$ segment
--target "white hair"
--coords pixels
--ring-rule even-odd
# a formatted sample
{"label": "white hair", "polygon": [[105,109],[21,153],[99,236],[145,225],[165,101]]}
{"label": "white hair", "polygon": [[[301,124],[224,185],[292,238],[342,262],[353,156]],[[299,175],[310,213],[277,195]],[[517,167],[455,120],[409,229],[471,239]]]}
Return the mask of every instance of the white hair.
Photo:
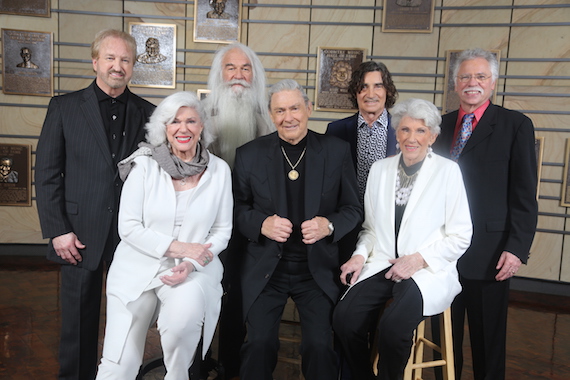
{"label": "white hair", "polygon": [[156,146],[163,144],[167,141],[166,130],[166,126],[172,122],[180,108],[187,107],[194,109],[198,114],[203,128],[201,134],[201,141],[205,148],[212,142],[213,138],[209,125],[209,120],[202,104],[194,93],[186,91],[181,91],[168,96],[159,104],[151,116],[149,121],[145,126],[146,132],[146,138],[149,144]]}
{"label": "white hair", "polygon": [[390,110],[391,118],[391,125],[396,131],[402,118],[406,116],[410,117],[410,118],[423,121],[424,125],[429,128],[431,133],[435,135],[440,135],[440,126],[442,119],[439,111],[433,103],[422,99],[415,98],[411,98],[398,103]]}
{"label": "white hair", "polygon": [[495,81],[498,79],[499,71],[499,65],[498,61],[496,57],[492,52],[479,48],[475,48],[473,49],[463,50],[459,55],[456,60],[452,69],[452,76],[455,82],[457,81],[457,77],[461,64],[466,61],[478,58],[482,58],[486,60],[489,64],[491,72],[492,80]]}

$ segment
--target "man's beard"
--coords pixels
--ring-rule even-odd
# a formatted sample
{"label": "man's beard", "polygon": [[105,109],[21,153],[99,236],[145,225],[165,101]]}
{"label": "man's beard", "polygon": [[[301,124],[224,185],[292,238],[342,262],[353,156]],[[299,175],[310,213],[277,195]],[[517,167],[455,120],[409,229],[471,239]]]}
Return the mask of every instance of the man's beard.
{"label": "man's beard", "polygon": [[236,148],[254,139],[257,134],[257,120],[256,116],[257,112],[255,98],[251,87],[243,87],[237,94],[231,87],[226,85],[221,89],[216,106],[217,113],[212,119],[216,133],[216,144],[218,147],[218,153],[232,168],[234,161]]}

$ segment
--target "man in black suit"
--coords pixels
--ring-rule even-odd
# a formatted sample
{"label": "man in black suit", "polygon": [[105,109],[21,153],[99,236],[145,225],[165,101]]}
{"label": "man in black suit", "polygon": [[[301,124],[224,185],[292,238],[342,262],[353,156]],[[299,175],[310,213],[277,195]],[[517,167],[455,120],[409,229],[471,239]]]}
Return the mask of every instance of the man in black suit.
{"label": "man in black suit", "polygon": [[248,240],[242,272],[243,311],[247,329],[247,339],[242,348],[241,380],[270,380],[277,361],[277,352],[279,347],[278,330],[284,307],[290,296],[295,302],[301,319],[302,337],[300,352],[303,358],[302,370],[306,380],[335,379],[338,374],[337,360],[332,343],[331,313],[339,294],[339,258],[337,241],[362,221],[362,209],[359,202],[355,175],[348,144],[333,137],[320,135],[307,129],[312,106],[302,87],[294,80],[284,80],[274,85],[270,90],[269,112],[278,132],[259,138],[237,149],[234,171],[234,190],[236,226]]}
{"label": "man in black suit", "polygon": [[458,162],[462,171],[469,201],[474,230],[471,246],[458,261],[458,269],[463,290],[452,305],[452,314],[456,371],[456,379],[460,379],[462,364],[462,348],[465,314],[467,314],[473,358],[474,379],[505,379],[506,339],[506,327],[510,278],[515,275],[521,264],[527,261],[537,222],[537,202],[536,198],[537,170],[534,148],[534,129],[531,120],[523,114],[492,104],[490,99],[496,84],[499,69],[496,57],[490,52],[481,49],[465,50],[458,57],[452,74],[455,79],[455,89],[460,99],[460,109],[443,116],[441,133],[433,147],[435,151]]}
{"label": "man in black suit", "polygon": [[51,99],[36,151],[35,179],[38,209],[43,237],[49,238],[48,259],[61,263],[61,295],[62,325],[59,358],[60,364],[59,379],[89,380],[95,378],[97,358],[99,321],[102,281],[105,264],[110,262],[119,239],[117,228],[117,212],[122,183],[117,174],[117,163],[132,153],[144,138],[144,125],[154,109],[153,105],[132,93],[127,88],[136,58],[136,43],[133,37],[123,31],[103,30],[97,34],[92,44],[92,61],[96,79],[88,88]]}

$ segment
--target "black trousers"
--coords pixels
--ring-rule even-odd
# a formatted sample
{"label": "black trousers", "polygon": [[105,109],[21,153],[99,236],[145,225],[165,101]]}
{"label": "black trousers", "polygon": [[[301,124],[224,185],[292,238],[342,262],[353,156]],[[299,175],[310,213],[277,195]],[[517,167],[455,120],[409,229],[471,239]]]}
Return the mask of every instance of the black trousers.
{"label": "black trousers", "polygon": [[302,358],[302,371],[306,380],[335,380],[338,376],[338,368],[337,357],[333,349],[333,339],[331,321],[333,302],[321,289],[313,279],[306,263],[301,264],[282,262],[274,273],[265,288],[252,305],[246,317],[247,339],[242,348],[242,359],[240,375],[240,380],[273,380],[272,374],[276,366],[279,347],[278,331],[284,308],[290,296],[297,306],[300,318],[302,335],[300,350]]}
{"label": "black trousers", "polygon": [[505,380],[507,318],[510,280],[500,282],[496,281],[472,280],[466,279],[460,276],[460,281],[463,288],[462,292],[457,296],[452,305],[452,318],[456,379],[460,380],[463,362],[463,343],[465,316],[467,316],[473,361],[474,380]]}
{"label": "black trousers", "polygon": [[99,268],[95,271],[91,271],[72,265],[61,265],[61,287],[60,291],[61,303],[61,334],[59,356],[60,369],[59,374],[59,380],[91,380],[95,378],[98,354],[98,339],[102,286],[104,265],[100,264]]}
{"label": "black trousers", "polygon": [[394,300],[383,312],[377,330],[378,342],[377,346],[380,356],[378,366],[378,379],[389,380],[401,379],[411,351],[414,330],[423,319],[423,300],[419,289],[413,279],[404,280],[398,284],[384,277],[388,269],[381,272],[353,286],[343,298],[338,302],[333,315],[333,327],[336,335],[342,344],[345,356],[351,369],[352,379],[365,380],[375,379],[371,362],[371,352],[369,334],[371,324],[376,324],[380,313],[389,299]]}

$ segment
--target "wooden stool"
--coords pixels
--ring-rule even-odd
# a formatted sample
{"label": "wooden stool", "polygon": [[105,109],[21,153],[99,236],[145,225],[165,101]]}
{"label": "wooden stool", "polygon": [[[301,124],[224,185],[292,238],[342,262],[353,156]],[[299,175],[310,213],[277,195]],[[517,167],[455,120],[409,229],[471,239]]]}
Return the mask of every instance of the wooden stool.
{"label": "wooden stool", "polygon": [[[420,323],[417,328],[414,335],[414,340],[410,356],[404,372],[403,380],[422,380],[422,370],[425,368],[442,367],[443,377],[444,380],[455,380],[454,369],[453,344],[452,339],[451,309],[449,308],[439,315],[440,329],[440,345],[436,344],[425,337],[425,320]],[[424,361],[424,348],[426,347],[441,354],[442,359],[438,360],[430,360]],[[373,372],[377,374],[378,353],[376,353],[373,363]]]}
{"label": "wooden stool", "polygon": [[[451,309],[447,308],[439,317],[440,325],[440,345],[436,344],[425,337],[425,320],[419,324],[415,334],[414,343],[409,360],[404,372],[404,380],[422,380],[422,368],[442,367],[443,377],[444,380],[455,380],[454,369],[454,363],[451,318]],[[430,360],[424,361],[424,347],[428,347],[432,350],[441,354],[442,359],[438,360]]]}

